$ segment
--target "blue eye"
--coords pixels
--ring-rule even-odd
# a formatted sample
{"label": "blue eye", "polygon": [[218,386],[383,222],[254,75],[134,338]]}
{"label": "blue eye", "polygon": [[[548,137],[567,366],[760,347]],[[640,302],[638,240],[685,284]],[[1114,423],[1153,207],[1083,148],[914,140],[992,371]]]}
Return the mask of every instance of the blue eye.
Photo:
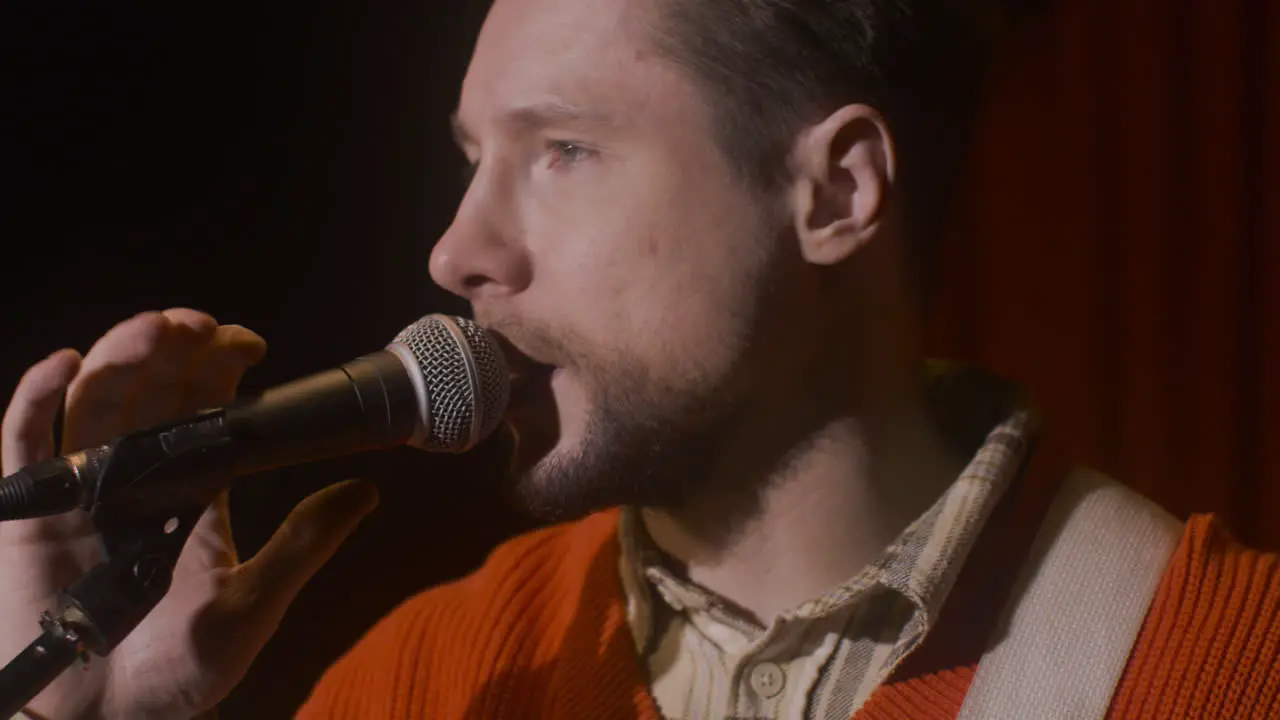
{"label": "blue eye", "polygon": [[575,164],[592,156],[593,152],[589,149],[579,144],[569,141],[548,141],[547,146],[547,152],[551,155],[550,162],[552,166],[563,164]]}

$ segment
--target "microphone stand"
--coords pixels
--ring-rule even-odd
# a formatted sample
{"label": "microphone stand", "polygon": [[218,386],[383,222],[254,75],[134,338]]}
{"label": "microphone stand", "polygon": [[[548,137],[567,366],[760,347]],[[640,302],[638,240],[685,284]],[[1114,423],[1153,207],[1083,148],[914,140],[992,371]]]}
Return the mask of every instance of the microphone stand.
{"label": "microphone stand", "polygon": [[146,480],[180,474],[189,466],[196,475],[209,466],[208,460],[226,447],[226,434],[214,432],[186,433],[160,441],[154,435],[136,434],[127,436],[114,443],[96,487],[90,513],[99,535],[105,559],[59,594],[55,612],[44,612],[38,622],[44,632],[0,670],[0,718],[13,717],[78,659],[88,662],[89,652],[105,658],[155,607],[169,590],[176,562],[197,520],[219,490],[218,483],[207,482],[205,496],[186,496],[179,507],[154,506],[140,511],[131,491]]}

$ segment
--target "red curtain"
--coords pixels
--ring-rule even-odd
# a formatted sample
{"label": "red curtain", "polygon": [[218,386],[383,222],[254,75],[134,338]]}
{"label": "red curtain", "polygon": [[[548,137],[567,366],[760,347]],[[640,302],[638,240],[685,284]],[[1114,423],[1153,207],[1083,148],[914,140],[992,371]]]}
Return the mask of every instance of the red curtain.
{"label": "red curtain", "polygon": [[946,248],[946,276],[933,337],[935,350],[981,363],[1025,384],[1057,434],[1085,461],[1148,495],[1181,517],[1193,512],[1218,512],[1240,538],[1255,545],[1280,549],[1280,2],[1239,0],[1066,0],[1016,37],[1002,54],[953,242]]}

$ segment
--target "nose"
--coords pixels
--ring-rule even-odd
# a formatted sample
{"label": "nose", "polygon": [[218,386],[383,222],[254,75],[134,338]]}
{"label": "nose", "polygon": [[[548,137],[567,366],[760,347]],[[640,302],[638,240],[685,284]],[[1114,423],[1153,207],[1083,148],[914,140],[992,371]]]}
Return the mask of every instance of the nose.
{"label": "nose", "polygon": [[515,295],[527,288],[531,280],[532,263],[518,232],[507,219],[511,215],[510,204],[501,202],[499,194],[481,184],[481,178],[477,176],[465,195],[451,224],[432,250],[429,265],[431,278],[443,288],[473,303],[481,299]]}

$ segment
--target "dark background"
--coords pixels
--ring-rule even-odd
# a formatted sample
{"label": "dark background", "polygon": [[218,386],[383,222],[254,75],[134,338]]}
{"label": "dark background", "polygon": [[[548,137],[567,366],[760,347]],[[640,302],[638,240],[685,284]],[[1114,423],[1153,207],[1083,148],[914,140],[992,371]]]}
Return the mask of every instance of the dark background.
{"label": "dark background", "polygon": [[[59,346],[85,349],[115,322],[143,310],[185,305],[255,329],[272,345],[266,360],[245,382],[248,392],[347,360],[380,346],[422,313],[464,309],[430,284],[426,259],[461,195],[461,159],[449,140],[448,121],[479,19],[467,4],[399,0],[337,4],[42,3],[10,0],[0,11],[0,230],[4,243],[5,307],[0,316],[0,392],[7,396],[25,368]],[[1026,384],[1077,456],[1147,493],[1180,515],[1215,510],[1249,543],[1280,548],[1280,206],[1280,3],[1263,0],[1083,0],[1064,3],[1023,30],[1004,52],[956,229],[931,341],[936,352],[983,363]],[[358,474],[380,482],[383,505],[306,589],[246,680],[222,706],[225,718],[288,717],[326,666],[376,619],[412,592],[468,572],[501,539],[529,524],[506,508],[493,481],[500,449],[488,447],[460,458],[399,451],[333,461],[247,479],[233,493],[235,529],[243,555],[255,551],[297,500],[329,481]]]}
{"label": "dark background", "polygon": [[[376,3],[314,3],[284,7],[270,3],[6,3],[0,14],[3,67],[0,74],[0,224],[7,284],[0,322],[0,390],[6,398],[26,367],[59,347],[87,348],[114,323],[143,310],[187,305],[256,330],[269,342],[268,358],[245,379],[247,393],[340,363],[384,345],[403,327],[427,312],[466,309],[430,283],[426,264],[433,242],[447,225],[462,191],[462,162],[447,127],[479,19],[464,6],[448,13],[432,2],[381,0]],[[243,480],[232,495],[234,528],[243,557],[254,553],[298,500],[328,482],[357,475],[379,482],[382,505],[306,590],[248,678],[222,706],[226,718],[281,718],[296,709],[321,671],[372,622],[417,590],[461,575],[479,563],[494,543],[528,524],[507,510],[493,481],[501,447],[453,457],[406,450],[321,463]]]}

